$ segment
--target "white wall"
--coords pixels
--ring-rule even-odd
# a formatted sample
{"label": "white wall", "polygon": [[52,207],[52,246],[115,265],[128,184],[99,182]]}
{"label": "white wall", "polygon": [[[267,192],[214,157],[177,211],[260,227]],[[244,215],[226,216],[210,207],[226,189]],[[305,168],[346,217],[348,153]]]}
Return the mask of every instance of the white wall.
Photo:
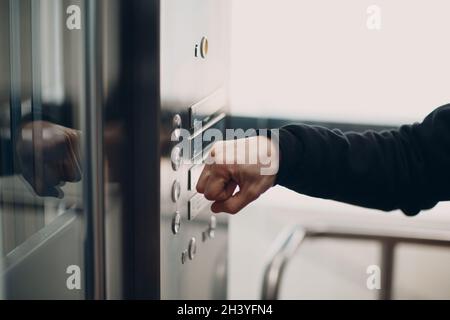
{"label": "white wall", "polygon": [[[450,2],[446,0],[338,0],[235,0],[233,4],[232,57],[232,109],[236,114],[324,120],[350,121],[370,123],[398,123],[420,120],[436,107],[450,102],[450,62],[450,43],[448,39]],[[381,10],[381,30],[367,30],[367,8],[375,3]]]}
{"label": "white wall", "polygon": [[[450,102],[450,43],[447,36],[450,31],[450,2],[446,0],[422,0],[418,1],[396,0],[234,0],[233,5],[232,59],[231,84],[233,114],[238,115],[383,124],[398,124],[420,120],[435,107]],[[231,220],[230,268],[229,298],[255,299],[259,297],[263,268],[268,248],[279,232],[287,225],[307,223],[373,225],[381,227],[402,227],[447,231],[450,227],[450,205],[445,203],[412,219],[398,213],[385,213],[298,195],[277,186]],[[379,244],[326,240],[306,243],[301,252],[289,268],[282,289],[282,298],[304,298],[373,299],[377,293],[366,288],[366,266],[379,263]],[[404,246],[397,250],[394,288],[394,298],[450,298],[450,277],[446,266],[450,265],[450,249]],[[366,8],[375,3],[382,9],[381,31],[369,31],[366,26]]]}

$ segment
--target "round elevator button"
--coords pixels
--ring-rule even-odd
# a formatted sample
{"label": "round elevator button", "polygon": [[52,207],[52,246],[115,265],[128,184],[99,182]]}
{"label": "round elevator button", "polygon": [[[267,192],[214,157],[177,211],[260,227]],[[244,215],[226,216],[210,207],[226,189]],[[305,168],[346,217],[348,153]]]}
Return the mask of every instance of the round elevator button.
{"label": "round elevator button", "polygon": [[177,128],[179,129],[174,129],[174,130],[171,135],[171,140],[172,142],[176,142],[180,141],[181,133],[181,129]]}
{"label": "round elevator button", "polygon": [[207,37],[203,37],[201,40],[200,47],[200,53],[202,58],[206,58],[208,54],[209,47],[209,43]]}
{"label": "round elevator button", "polygon": [[209,225],[209,229],[215,230],[217,226],[217,218],[215,216],[211,216],[210,219]]}
{"label": "round elevator button", "polygon": [[194,236],[189,242],[188,251],[189,259],[192,260],[194,259],[196,253],[197,247],[196,240]]}
{"label": "round elevator button", "polygon": [[184,250],[181,255],[181,260],[182,264],[185,264],[187,260],[188,253],[187,250]]}
{"label": "round elevator button", "polygon": [[173,182],[172,189],[172,199],[175,203],[179,200],[181,193],[181,186],[178,180],[176,180]]}
{"label": "round elevator button", "polygon": [[179,147],[174,147],[172,150],[171,154],[171,158],[172,166],[173,170],[177,171],[179,168],[181,164],[182,159],[181,148]]}
{"label": "round elevator button", "polygon": [[177,211],[176,211],[173,217],[172,222],[172,231],[175,235],[179,233],[180,228],[181,224],[181,216],[179,212]]}
{"label": "round elevator button", "polygon": [[215,216],[211,216],[209,224],[208,233],[209,238],[212,239],[215,237],[215,232],[217,225],[217,220]]}
{"label": "round elevator button", "polygon": [[182,120],[180,115],[178,114],[174,115],[174,116],[172,120],[172,125],[174,129],[178,129],[181,128],[182,124]]}
{"label": "round elevator button", "polygon": [[173,131],[171,136],[171,140],[174,141],[179,141],[180,139],[181,134],[182,120],[180,115],[178,114],[177,114],[173,117],[172,121]]}

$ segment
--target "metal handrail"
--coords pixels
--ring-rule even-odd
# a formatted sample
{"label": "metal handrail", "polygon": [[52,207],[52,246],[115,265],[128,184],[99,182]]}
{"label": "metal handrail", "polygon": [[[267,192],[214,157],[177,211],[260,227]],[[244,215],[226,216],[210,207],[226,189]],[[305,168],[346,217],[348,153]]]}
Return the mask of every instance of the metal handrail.
{"label": "metal handrail", "polygon": [[290,260],[294,256],[304,239],[305,239],[306,233],[301,227],[297,226],[293,228],[286,229],[278,236],[273,245],[273,249],[265,269],[263,281],[262,292],[261,298],[264,300],[276,300],[278,296],[282,277],[285,269]]}
{"label": "metal handrail", "polygon": [[295,226],[283,230],[274,242],[264,271],[261,298],[263,300],[276,300],[279,296],[279,291],[283,276],[283,272],[288,264],[295,255],[303,242],[307,238],[323,238],[350,239],[372,241],[378,241],[382,243],[381,260],[382,271],[381,287],[379,294],[379,299],[388,300],[392,298],[392,291],[394,256],[395,246],[399,243],[403,243],[438,246],[450,246],[450,232],[440,232],[427,230],[420,233],[402,229],[384,229],[352,227],[325,227],[320,228]]}

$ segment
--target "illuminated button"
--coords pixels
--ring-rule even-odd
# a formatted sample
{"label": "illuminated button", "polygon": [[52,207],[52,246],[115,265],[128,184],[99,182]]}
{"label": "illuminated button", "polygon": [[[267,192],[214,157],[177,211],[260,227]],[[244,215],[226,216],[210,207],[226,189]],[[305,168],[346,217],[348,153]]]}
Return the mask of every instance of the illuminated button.
{"label": "illuminated button", "polygon": [[177,235],[180,229],[181,223],[181,216],[179,212],[177,211],[176,211],[173,217],[172,222],[172,230],[173,234]]}
{"label": "illuminated button", "polygon": [[172,198],[173,202],[177,202],[179,200],[181,192],[181,188],[180,184],[178,180],[176,180],[173,182],[172,189]]}
{"label": "illuminated button", "polygon": [[217,220],[215,216],[211,216],[210,222],[209,225],[208,234],[209,238],[213,239],[215,236],[215,232],[217,225]]}
{"label": "illuminated button", "polygon": [[182,158],[181,149],[180,147],[176,147],[172,149],[171,156],[172,166],[173,170],[177,171],[179,168],[181,164]]}
{"label": "illuminated button", "polygon": [[207,37],[203,37],[200,44],[200,54],[202,58],[206,58],[208,53],[209,47],[209,43]]}
{"label": "illuminated button", "polygon": [[189,259],[192,260],[194,259],[196,252],[197,248],[196,241],[195,237],[191,238],[191,239],[189,243],[188,251]]}

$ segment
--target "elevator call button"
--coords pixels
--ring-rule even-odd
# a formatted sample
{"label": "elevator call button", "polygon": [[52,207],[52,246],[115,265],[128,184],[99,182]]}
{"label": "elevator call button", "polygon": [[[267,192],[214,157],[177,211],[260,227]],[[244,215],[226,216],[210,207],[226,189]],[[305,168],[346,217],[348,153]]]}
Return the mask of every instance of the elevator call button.
{"label": "elevator call button", "polygon": [[182,152],[180,147],[174,147],[171,153],[171,157],[172,167],[174,171],[177,171],[179,168],[181,164],[182,158]]}
{"label": "elevator call button", "polygon": [[173,217],[172,222],[172,231],[175,235],[179,233],[180,228],[181,224],[181,216],[179,212],[177,211],[176,211]]}
{"label": "elevator call button", "polygon": [[189,243],[188,250],[188,255],[190,260],[193,260],[195,256],[197,249],[196,237],[192,237]]}
{"label": "elevator call button", "polygon": [[209,43],[207,37],[203,37],[200,44],[200,54],[202,58],[206,58],[208,54],[209,48]]}
{"label": "elevator call button", "polygon": [[172,185],[172,199],[175,204],[179,199],[181,194],[181,186],[178,180],[175,180]]}
{"label": "elevator call button", "polygon": [[177,114],[173,117],[172,121],[173,133],[172,131],[171,140],[174,141],[179,141],[181,134],[182,120],[180,115],[178,114]]}
{"label": "elevator call button", "polygon": [[188,251],[186,250],[184,250],[181,255],[181,260],[182,264],[185,264],[187,259],[188,253]]}

